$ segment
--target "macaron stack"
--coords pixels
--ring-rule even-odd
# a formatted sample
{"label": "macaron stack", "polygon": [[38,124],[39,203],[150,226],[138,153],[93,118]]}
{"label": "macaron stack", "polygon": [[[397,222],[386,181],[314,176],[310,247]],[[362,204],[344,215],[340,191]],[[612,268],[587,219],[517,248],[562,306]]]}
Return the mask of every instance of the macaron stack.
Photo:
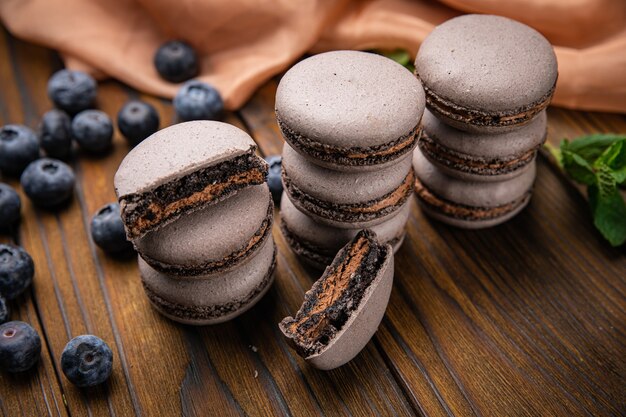
{"label": "macaron stack", "polygon": [[127,235],[139,253],[139,268],[144,288],[149,299],[159,312],[178,322],[200,325],[223,322],[239,315],[254,305],[268,290],[272,282],[276,259],[275,248],[271,232],[273,217],[273,202],[266,182],[267,164],[255,154],[256,144],[246,133],[229,124],[210,121],[194,121],[175,125],[155,133],[135,147],[122,162],[114,178],[115,186]]}
{"label": "macaron stack", "polygon": [[336,51],[316,55],[298,63],[284,75],[278,87],[276,98],[276,117],[282,134],[286,142],[283,149],[282,178],[285,191],[281,203],[281,231],[295,253],[312,265],[322,267],[329,265],[337,252],[363,228],[371,228],[381,241],[397,250],[403,241],[414,179],[411,157],[421,131],[420,121],[425,107],[424,91],[419,81],[401,65],[379,55],[353,51]]}
{"label": "macaron stack", "polygon": [[488,15],[465,15],[450,20],[435,28],[420,47],[415,63],[416,75],[424,85],[427,109],[423,119],[424,130],[414,154],[413,165],[417,176],[415,187],[419,204],[427,215],[449,224],[466,228],[482,228],[500,224],[520,212],[529,203],[535,177],[535,160],[538,149],[545,140],[547,124],[546,109],[554,92],[557,78],[557,61],[551,45],[544,37],[532,28],[507,18]]}

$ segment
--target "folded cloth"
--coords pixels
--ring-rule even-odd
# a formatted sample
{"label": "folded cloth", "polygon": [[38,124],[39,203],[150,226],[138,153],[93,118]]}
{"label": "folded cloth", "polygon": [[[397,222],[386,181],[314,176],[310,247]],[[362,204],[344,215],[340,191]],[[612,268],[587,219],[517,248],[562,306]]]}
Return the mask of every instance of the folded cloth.
{"label": "folded cloth", "polygon": [[142,91],[171,98],[180,86],[161,80],[153,66],[153,55],[161,44],[172,39],[182,39],[193,45],[201,57],[201,79],[214,85],[221,93],[228,109],[236,109],[243,105],[259,86],[273,76],[285,70],[304,54],[339,49],[403,48],[414,56],[421,42],[437,24],[462,13],[485,13],[503,15],[523,22],[539,30],[554,44],[559,64],[559,79],[553,104],[569,108],[626,113],[626,2],[611,0],[509,0],[441,0],[437,2],[425,0],[126,0],[3,0],[0,4],[0,19],[15,36],[59,50],[68,67],[116,78]]}

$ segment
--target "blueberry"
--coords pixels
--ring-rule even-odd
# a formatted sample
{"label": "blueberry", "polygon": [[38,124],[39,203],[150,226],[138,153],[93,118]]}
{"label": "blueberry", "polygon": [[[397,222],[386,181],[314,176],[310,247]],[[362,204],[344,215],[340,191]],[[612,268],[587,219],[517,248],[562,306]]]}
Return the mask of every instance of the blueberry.
{"label": "blueberry", "polygon": [[0,244],[0,294],[8,300],[14,299],[26,290],[32,282],[34,274],[34,264],[32,259],[28,253],[22,248],[17,246],[5,244]]}
{"label": "blueberry", "polygon": [[196,76],[199,72],[198,61],[195,51],[189,44],[181,41],[170,41],[160,46],[154,57],[154,63],[158,73],[164,79],[174,83],[178,83],[186,81]]}
{"label": "blueberry", "polygon": [[104,341],[98,337],[93,335],[82,335],[74,338],[66,345],[62,353],[61,360],[61,367],[68,380],[79,387],[88,387],[100,384],[109,378],[112,370],[112,351]]}
{"label": "blueberry", "polygon": [[95,80],[89,75],[81,71],[75,71],[64,69],[53,74],[49,80],[47,88],[48,96],[58,108],[66,111],[72,115],[91,107],[95,100],[97,92],[97,85]]}
{"label": "blueberry", "polygon": [[1,295],[0,298],[0,324],[2,324],[6,322],[9,318],[9,309],[6,303],[6,301]]}
{"label": "blueberry", "polygon": [[71,138],[71,122],[69,116],[62,110],[54,109],[44,113],[40,128],[40,134],[39,138],[41,146],[48,156],[55,158],[66,158],[70,152],[72,143]]}
{"label": "blueberry", "polygon": [[224,106],[222,99],[218,91],[210,85],[196,80],[185,83],[179,90],[173,101],[174,106],[177,116],[181,121],[200,120],[212,120],[217,119],[223,110]]}
{"label": "blueberry", "polygon": [[265,159],[269,166],[267,180],[267,182],[275,204],[279,205],[280,204],[283,188],[281,179],[281,175],[282,157],[279,155],[273,155],[265,158]]}
{"label": "blueberry", "polygon": [[12,321],[0,325],[0,369],[11,373],[22,372],[29,370],[36,364],[39,359],[41,351],[41,341],[39,336],[35,329],[27,323],[20,321]]}
{"label": "blueberry", "polygon": [[124,136],[132,145],[136,145],[157,131],[159,127],[159,115],[153,106],[145,102],[133,100],[126,103],[118,113],[117,118],[117,124],[120,131]]}
{"label": "blueberry", "polygon": [[4,183],[0,183],[0,229],[6,229],[12,225],[20,218],[21,202],[20,198],[16,191],[10,186]]}
{"label": "blueberry", "polygon": [[42,207],[55,207],[66,201],[72,196],[75,182],[75,177],[71,168],[63,162],[55,159],[47,158],[43,158],[31,163],[24,171],[21,177],[21,184],[26,194],[31,200],[35,204]]}
{"label": "blueberry", "polygon": [[108,253],[115,254],[129,252],[132,248],[132,244],[127,240],[123,224],[120,213],[120,205],[117,203],[111,203],[100,208],[91,220],[91,234],[94,241],[101,249]]}
{"label": "blueberry", "polygon": [[110,148],[112,142],[113,130],[113,125],[111,120],[107,114],[98,110],[85,110],[76,115],[72,122],[71,126],[72,136],[82,148],[90,152],[101,152]]}
{"label": "blueberry", "polygon": [[39,157],[39,145],[36,134],[29,128],[22,125],[10,124],[3,126],[0,130],[0,170],[11,175],[19,175],[28,164]]}

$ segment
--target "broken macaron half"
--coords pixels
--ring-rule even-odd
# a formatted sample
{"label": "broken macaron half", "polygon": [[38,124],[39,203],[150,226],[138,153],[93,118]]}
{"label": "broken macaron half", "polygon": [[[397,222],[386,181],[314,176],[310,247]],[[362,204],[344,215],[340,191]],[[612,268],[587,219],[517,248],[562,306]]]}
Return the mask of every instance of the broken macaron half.
{"label": "broken macaron half", "polygon": [[319,369],[328,370],[336,368],[350,361],[363,349],[376,331],[384,315],[389,299],[393,281],[394,269],[393,249],[390,245],[379,242],[375,233],[366,229],[361,231],[345,246],[338,252],[330,266],[326,268],[321,278],[315,282],[310,290],[306,292],[304,302],[294,317],[287,317],[280,322],[279,327],[290,344],[307,362]]}

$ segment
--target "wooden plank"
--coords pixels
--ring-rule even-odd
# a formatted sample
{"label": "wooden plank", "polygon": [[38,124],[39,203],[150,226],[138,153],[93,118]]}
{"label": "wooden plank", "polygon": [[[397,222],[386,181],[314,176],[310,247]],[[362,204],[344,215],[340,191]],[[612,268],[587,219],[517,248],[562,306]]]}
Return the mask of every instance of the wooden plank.
{"label": "wooden plank", "polygon": [[[11,319],[24,321],[32,325],[40,336],[42,343],[42,351],[39,364],[33,370],[20,374],[12,375],[0,372],[0,410],[3,415],[18,414],[24,416],[67,416],[68,412],[65,405],[62,390],[57,378],[57,370],[50,356],[50,349],[46,335],[39,319],[40,313],[32,289],[10,303]],[[23,103],[17,85],[8,81],[14,80],[14,70],[7,45],[8,40],[5,31],[0,30],[0,78],[2,86],[0,90],[0,124],[17,123],[24,123]],[[16,188],[23,202],[26,198],[19,186],[19,181],[15,178],[1,178],[5,182]],[[4,243],[21,244],[19,237],[14,232],[14,236],[0,235],[0,242]],[[36,268],[35,281],[39,281],[41,277],[40,268]]]}

